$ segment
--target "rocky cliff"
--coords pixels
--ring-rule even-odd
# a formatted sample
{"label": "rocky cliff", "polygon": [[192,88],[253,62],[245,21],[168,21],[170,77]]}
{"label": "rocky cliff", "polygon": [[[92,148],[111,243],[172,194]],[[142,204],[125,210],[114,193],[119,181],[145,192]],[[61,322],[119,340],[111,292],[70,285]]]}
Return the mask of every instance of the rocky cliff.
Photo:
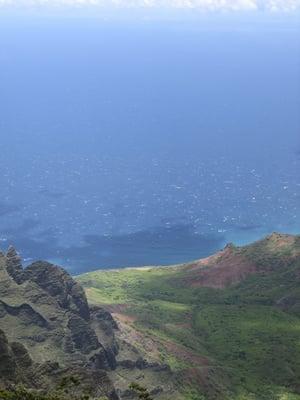
{"label": "rocky cliff", "polygon": [[[129,351],[125,343],[116,339],[115,333],[119,328],[110,313],[98,306],[89,307],[85,294],[81,286],[62,268],[43,261],[36,262],[23,269],[19,255],[14,248],[10,247],[6,254],[0,252],[0,384],[5,387],[12,384],[21,383],[30,388],[47,391],[60,385],[61,381],[75,375],[81,383],[77,390],[80,393],[87,394],[93,398],[104,396],[112,400],[123,398],[132,398],[133,394],[127,390],[128,384],[143,372],[143,376],[148,374],[155,382],[155,374],[161,374],[157,365],[151,365],[141,358],[137,349],[131,347]],[[169,370],[164,372],[172,390],[172,376]],[[123,383],[114,385],[115,380]]]}

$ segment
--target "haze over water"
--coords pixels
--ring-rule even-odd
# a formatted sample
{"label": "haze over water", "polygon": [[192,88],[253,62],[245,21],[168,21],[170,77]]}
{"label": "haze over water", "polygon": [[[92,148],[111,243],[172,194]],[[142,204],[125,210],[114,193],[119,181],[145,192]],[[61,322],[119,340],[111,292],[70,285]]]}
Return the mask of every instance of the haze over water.
{"label": "haze over water", "polygon": [[94,17],[37,17],[29,14],[24,17],[2,14],[0,18],[0,187],[0,248],[5,249],[11,242],[19,249],[26,262],[41,258],[60,263],[74,273],[96,268],[179,263],[209,255],[231,241],[242,245],[274,231],[300,233],[300,116],[300,58],[298,21],[289,15],[231,16],[202,15],[197,18],[139,20],[135,19],[105,20]]}

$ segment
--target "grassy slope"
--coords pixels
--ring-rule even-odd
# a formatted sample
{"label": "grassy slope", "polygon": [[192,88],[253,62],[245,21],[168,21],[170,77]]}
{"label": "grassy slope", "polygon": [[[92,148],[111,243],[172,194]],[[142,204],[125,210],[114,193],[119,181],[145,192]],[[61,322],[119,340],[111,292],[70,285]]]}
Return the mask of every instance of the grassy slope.
{"label": "grassy slope", "polygon": [[[247,257],[255,258],[260,266],[269,265],[269,273],[249,277],[241,283],[233,287],[225,289],[199,288],[188,288],[182,284],[185,272],[179,268],[128,269],[116,271],[102,271],[85,274],[78,278],[85,288],[90,302],[108,306],[126,304],[126,309],[121,313],[135,317],[130,322],[135,329],[155,340],[158,346],[161,360],[170,364],[179,374],[185,383],[186,398],[195,399],[207,398],[250,399],[265,399],[298,400],[300,389],[300,311],[296,300],[300,298],[299,275],[299,262],[287,263],[281,258],[289,254],[291,249],[281,249],[270,257],[270,253],[259,243],[255,249],[248,247],[242,250]],[[276,306],[276,302],[287,296],[293,300],[285,310]]]}

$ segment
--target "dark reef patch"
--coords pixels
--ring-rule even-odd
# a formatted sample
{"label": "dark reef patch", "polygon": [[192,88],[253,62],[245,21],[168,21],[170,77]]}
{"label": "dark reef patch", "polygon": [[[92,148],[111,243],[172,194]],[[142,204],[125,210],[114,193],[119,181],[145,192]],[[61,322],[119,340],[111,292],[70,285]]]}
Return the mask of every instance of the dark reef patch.
{"label": "dark reef patch", "polygon": [[26,230],[10,237],[10,243],[20,249],[24,258],[35,259],[45,258],[49,260],[58,262],[66,267],[70,267],[72,272],[78,273],[93,269],[104,268],[149,265],[165,265],[185,262],[208,255],[221,248],[225,241],[225,237],[221,234],[203,234],[195,233],[193,225],[183,224],[178,224],[168,227],[160,226],[136,232],[109,236],[101,235],[85,235],[81,246],[64,247],[60,245],[54,231],[43,231],[37,238],[26,236]]}

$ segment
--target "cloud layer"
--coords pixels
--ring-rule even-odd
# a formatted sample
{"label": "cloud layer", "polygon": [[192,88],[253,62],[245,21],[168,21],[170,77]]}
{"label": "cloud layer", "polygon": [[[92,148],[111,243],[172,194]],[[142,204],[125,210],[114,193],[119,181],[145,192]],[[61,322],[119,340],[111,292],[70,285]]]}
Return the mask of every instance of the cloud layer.
{"label": "cloud layer", "polygon": [[179,8],[211,10],[223,10],[238,11],[242,10],[249,11],[253,10],[284,11],[288,12],[300,10],[300,0],[0,0],[0,6],[24,6],[28,7],[35,6],[65,6],[74,7],[93,6],[125,8],[133,7],[160,8],[158,7],[169,8]]}

